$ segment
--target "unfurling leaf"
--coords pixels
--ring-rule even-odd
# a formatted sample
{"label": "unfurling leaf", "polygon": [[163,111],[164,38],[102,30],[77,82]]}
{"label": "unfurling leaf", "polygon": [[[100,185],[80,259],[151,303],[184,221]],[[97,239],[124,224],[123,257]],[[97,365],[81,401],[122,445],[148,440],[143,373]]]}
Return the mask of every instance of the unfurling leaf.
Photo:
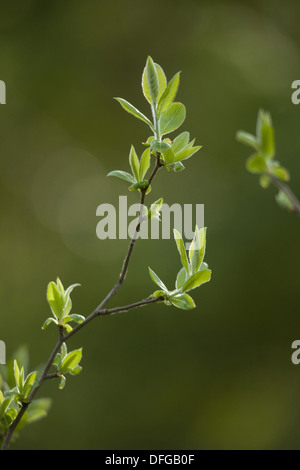
{"label": "unfurling leaf", "polygon": [[149,168],[150,164],[150,147],[143,152],[143,153],[141,157],[139,168],[139,181],[143,180],[146,173]]}
{"label": "unfurling leaf", "polygon": [[132,173],[137,181],[139,181],[139,160],[136,153],[134,146],[131,146],[130,152],[129,155],[129,161],[132,172]]}

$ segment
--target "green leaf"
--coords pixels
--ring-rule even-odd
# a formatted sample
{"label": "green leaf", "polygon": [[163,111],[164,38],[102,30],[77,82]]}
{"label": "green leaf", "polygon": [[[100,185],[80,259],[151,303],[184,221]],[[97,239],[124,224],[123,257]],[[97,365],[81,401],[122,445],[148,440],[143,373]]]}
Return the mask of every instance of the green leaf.
{"label": "green leaf", "polygon": [[248,146],[253,148],[257,151],[259,147],[255,136],[247,132],[243,131],[238,131],[236,135],[236,140],[241,143]]}
{"label": "green leaf", "polygon": [[262,156],[258,154],[253,155],[247,159],[246,166],[247,170],[252,173],[257,174],[263,173],[267,168],[267,166],[265,160]]}
{"label": "green leaf", "polygon": [[70,285],[65,292],[64,297],[65,300],[69,297],[71,293],[75,288],[80,286],[79,282],[74,284]]}
{"label": "green leaf", "polygon": [[64,290],[64,287],[60,279],[57,277],[56,283],[58,288],[60,291],[63,296],[65,292]]}
{"label": "green leaf", "polygon": [[56,325],[58,324],[56,319],[52,318],[54,317],[49,317],[44,323],[42,327],[43,330],[51,324],[49,323],[55,323]]}
{"label": "green leaf", "polygon": [[261,108],[258,113],[258,115],[256,125],[256,139],[259,146],[261,146],[262,140],[262,127],[264,120],[264,112]]}
{"label": "green leaf", "polygon": [[158,290],[153,293],[153,297],[158,298],[164,296],[165,296],[166,292],[162,290]]}
{"label": "green leaf", "polygon": [[60,390],[64,389],[66,383],[66,379],[64,375],[61,375],[59,387]]}
{"label": "green leaf", "polygon": [[14,360],[14,373],[15,383],[18,389],[21,391],[23,387],[23,380],[21,372],[19,368],[16,360]]}
{"label": "green leaf", "polygon": [[123,108],[126,111],[131,114],[135,117],[143,121],[144,122],[154,131],[153,126],[150,120],[145,116],[136,108],[127,101],[124,99],[118,97],[114,98],[120,103]]}
{"label": "green leaf", "polygon": [[185,269],[186,269],[187,273],[189,273],[189,265],[187,256],[183,240],[181,234],[175,229],[173,229],[174,236],[176,243],[181,259],[182,264]]}
{"label": "green leaf", "polygon": [[287,195],[286,195],[281,189],[275,197],[276,200],[279,206],[284,209],[288,211],[292,211],[294,208],[293,204]]}
{"label": "green leaf", "polygon": [[158,142],[157,140],[153,140],[151,143],[151,150],[155,151],[156,152],[162,153],[170,149],[171,148],[170,144],[169,144],[165,142]]}
{"label": "green leaf", "polygon": [[25,398],[28,396],[32,389],[36,378],[37,372],[33,372],[28,375],[24,384],[23,393],[23,394]]}
{"label": "green leaf", "polygon": [[183,150],[189,144],[190,134],[189,132],[185,131],[178,135],[174,140],[174,141],[172,145],[172,149],[175,154]]}
{"label": "green leaf", "polygon": [[199,270],[204,257],[205,251],[206,232],[206,228],[203,228],[199,230],[197,226],[196,225],[194,237],[189,249],[189,256],[192,268],[192,273],[194,273],[198,271]]}
{"label": "green leaf", "polygon": [[194,146],[196,147],[187,148],[176,154],[175,159],[174,161],[177,162],[183,160],[185,160],[189,158],[202,148],[202,146]]}
{"label": "green leaf", "polygon": [[82,367],[78,365],[79,366],[77,366],[72,370],[70,372],[71,375],[74,376],[78,375],[82,370]]}
{"label": "green leaf", "polygon": [[131,146],[130,152],[129,155],[129,161],[132,172],[132,173],[137,181],[139,181],[139,160],[136,153],[134,146]]}
{"label": "green leaf", "polygon": [[155,218],[159,218],[159,212],[163,203],[163,198],[160,198],[152,204],[151,204],[150,208],[148,212],[148,218],[150,219],[154,217]]}
{"label": "green leaf", "polygon": [[262,188],[266,189],[267,188],[268,188],[271,182],[271,180],[269,176],[265,174],[262,174],[260,177],[259,181]]}
{"label": "green leaf", "polygon": [[59,318],[60,320],[62,316],[64,311],[64,303],[63,296],[54,282],[50,282],[47,289],[47,299],[52,311],[52,312],[56,319]]}
{"label": "green leaf", "polygon": [[164,152],[163,153],[163,157],[164,161],[166,164],[170,164],[174,162],[175,158],[175,155],[171,147],[170,149]]}
{"label": "green leaf", "polygon": [[278,178],[279,179],[286,182],[290,180],[290,175],[288,171],[288,170],[283,167],[275,167],[271,169],[272,174]]}
{"label": "green leaf", "polygon": [[176,280],[176,289],[181,289],[186,280],[187,274],[186,270],[183,266],[179,272],[178,272]]}
{"label": "green leaf", "polygon": [[181,103],[173,103],[164,114],[162,114],[160,121],[160,129],[162,135],[169,133],[175,130],[182,125],[185,119],[186,113],[185,106]]}
{"label": "green leaf", "polygon": [[143,180],[146,173],[149,168],[150,164],[150,148],[147,148],[143,153],[141,157],[139,168],[139,176],[138,180],[140,181]]}
{"label": "green leaf", "polygon": [[179,172],[185,169],[184,165],[180,162],[176,162],[173,166],[173,170],[176,172]]}
{"label": "green leaf", "polygon": [[154,283],[158,285],[164,292],[168,292],[168,290],[164,283],[161,280],[156,274],[150,267],[148,267],[150,276]]}
{"label": "green leaf", "polygon": [[146,65],[143,72],[142,81],[142,86],[144,95],[147,100],[151,105],[155,105],[166,86],[166,78],[162,69],[159,65],[154,63],[150,55],[147,59]]}
{"label": "green leaf", "polygon": [[211,270],[201,270],[191,275],[193,276],[189,277],[182,287],[182,292],[190,291],[191,290],[209,281],[210,281],[211,275]]}
{"label": "green leaf", "polygon": [[[147,187],[149,183],[148,180],[144,180],[139,182],[138,182],[128,188],[130,189],[128,190],[133,191],[139,189],[143,189]],[[147,192],[148,194],[148,191]]]}
{"label": "green leaf", "polygon": [[159,90],[158,94],[157,101],[159,101],[162,95],[166,88],[167,84],[167,80],[164,72],[162,68],[159,64],[155,63],[156,70],[158,78],[159,86]]}
{"label": "green leaf", "polygon": [[261,150],[264,155],[269,159],[271,159],[274,157],[275,153],[274,131],[273,127],[265,124],[262,127],[262,137]]}
{"label": "green leaf", "polygon": [[81,315],[77,314],[73,314],[69,315],[70,319],[76,323],[80,324],[84,322],[85,321],[85,317]]}
{"label": "green leaf", "polygon": [[6,413],[8,408],[13,400],[13,397],[7,397],[9,398],[5,398],[0,407],[0,418],[1,420]]}
{"label": "green leaf", "polygon": [[63,374],[68,372],[72,370],[78,365],[82,358],[82,348],[72,351],[63,359],[62,364],[61,371]]}
{"label": "green leaf", "polygon": [[195,308],[196,306],[193,299],[187,294],[183,294],[175,297],[170,298],[170,302],[176,307],[180,309],[187,310],[189,310]]}
{"label": "green leaf", "polygon": [[135,183],[136,180],[135,179],[132,175],[127,172],[118,170],[116,170],[108,173],[107,176],[113,176],[126,181],[130,182],[131,184]]}
{"label": "green leaf", "polygon": [[61,353],[63,359],[67,354],[67,347],[66,343],[63,343],[61,349]]}
{"label": "green leaf", "polygon": [[58,353],[57,353],[54,359],[52,364],[58,369],[56,370],[60,370],[61,369],[62,359],[62,354]]}
{"label": "green leaf", "polygon": [[176,96],[179,85],[180,79],[180,72],[179,72],[174,75],[174,76],[170,81],[167,86],[162,95],[159,101],[158,107],[157,110],[158,115],[162,114],[166,111],[173,102]]}

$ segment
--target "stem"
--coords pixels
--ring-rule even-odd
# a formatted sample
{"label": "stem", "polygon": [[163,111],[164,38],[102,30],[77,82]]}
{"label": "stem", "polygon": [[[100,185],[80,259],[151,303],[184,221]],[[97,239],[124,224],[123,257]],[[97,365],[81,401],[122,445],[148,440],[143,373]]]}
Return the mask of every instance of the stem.
{"label": "stem", "polygon": [[57,374],[48,374],[56,355],[65,341],[66,341],[84,327],[97,316],[113,314],[127,311],[131,309],[154,303],[163,300],[163,297],[155,298],[149,298],[124,306],[107,309],[102,309],[106,304],[118,291],[126,277],[131,257],[140,228],[142,221],[142,210],[144,203],[147,190],[152,182],[158,170],[163,164],[160,159],[160,154],[156,153],[157,157],[156,164],[149,179],[148,185],[141,190],[140,211],[139,220],[136,227],[135,232],[130,242],[128,250],[124,260],[121,272],[118,280],[112,289],[93,312],[86,318],[84,322],[80,324],[69,333],[64,336],[64,330],[62,326],[59,326],[59,338],[56,345],[51,353],[38,382],[37,386],[33,389],[29,395],[27,403],[23,403],[17,416],[9,428],[0,450],[5,450],[7,449],[15,430],[33,399],[45,381],[57,377]]}
{"label": "stem", "polygon": [[283,192],[284,192],[291,202],[293,206],[292,212],[296,213],[296,214],[300,215],[300,202],[292,191],[289,186],[284,183],[271,173],[267,172],[269,173],[267,173],[272,182],[277,188]]}

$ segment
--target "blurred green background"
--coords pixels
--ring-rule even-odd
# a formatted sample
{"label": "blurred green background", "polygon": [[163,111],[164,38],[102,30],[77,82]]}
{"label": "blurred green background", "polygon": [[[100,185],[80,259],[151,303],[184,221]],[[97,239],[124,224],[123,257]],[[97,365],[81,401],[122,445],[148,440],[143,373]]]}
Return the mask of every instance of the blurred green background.
{"label": "blurred green background", "polygon": [[[7,86],[7,105],[0,108],[1,253],[1,315],[0,338],[6,342],[9,357],[22,343],[29,346],[32,368],[46,359],[57,337],[53,327],[43,333],[40,328],[49,311],[45,297],[47,283],[59,275],[65,284],[80,282],[82,287],[74,292],[74,312],[88,315],[116,281],[127,245],[126,240],[101,241],[96,238],[96,207],[103,202],[117,203],[119,195],[129,195],[129,203],[137,202],[137,194],[127,193],[126,184],[105,175],[116,168],[127,170],[130,144],[134,143],[139,153],[149,133],[145,125],[124,112],[112,96],[122,96],[150,115],[139,84],[148,53],[163,66],[169,80],[179,69],[182,73],[178,99],[187,105],[187,118],[181,130],[189,130],[205,148],[187,163],[185,172],[177,174],[160,171],[148,202],[163,195],[165,202],[205,203],[205,223],[208,227],[206,260],[214,271],[212,281],[194,293],[198,309],[187,312],[159,305],[108,318],[100,318],[72,339],[69,347],[84,347],[83,374],[69,379],[64,392],[57,391],[57,383],[47,383],[39,395],[53,398],[53,405],[48,418],[27,428],[13,447],[19,449],[273,449],[300,448],[300,368],[291,364],[291,341],[300,338],[299,294],[299,219],[279,209],[274,200],[275,190],[262,191],[255,176],[248,175],[243,164],[250,151],[234,141],[236,129],[254,130],[258,107],[271,111],[275,127],[278,159],[292,172],[291,187],[300,195],[299,127],[300,108],[291,103],[291,83],[300,77],[300,3],[293,1],[144,1],[21,0],[9,2],[1,6],[0,47],[1,76]],[[174,241],[143,241],[138,242],[125,285],[110,305],[120,305],[143,298],[155,289],[146,270],[149,264],[171,286],[180,264]]]}

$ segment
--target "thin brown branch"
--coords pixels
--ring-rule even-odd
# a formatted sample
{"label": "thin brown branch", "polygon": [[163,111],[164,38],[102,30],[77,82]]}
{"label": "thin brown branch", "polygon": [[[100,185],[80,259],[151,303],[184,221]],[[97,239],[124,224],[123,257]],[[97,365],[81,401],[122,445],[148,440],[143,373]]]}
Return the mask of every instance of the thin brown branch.
{"label": "thin brown branch", "polygon": [[126,277],[131,257],[140,228],[142,221],[142,210],[144,203],[147,190],[152,182],[158,170],[163,164],[160,159],[160,154],[157,152],[157,157],[156,164],[149,179],[149,182],[147,186],[141,190],[140,211],[139,220],[136,227],[135,232],[130,242],[127,253],[125,257],[120,275],[118,281],[107,295],[93,312],[88,316],[84,322],[80,324],[69,333],[65,335],[63,327],[59,326],[59,338],[57,343],[49,357],[47,362],[40,377],[37,385],[31,392],[28,398],[28,403],[23,403],[17,416],[9,428],[2,445],[1,450],[6,450],[8,447],[15,430],[30,404],[44,382],[49,379],[56,378],[58,374],[48,374],[56,355],[65,341],[66,341],[84,327],[91,321],[98,316],[103,315],[107,315],[129,311],[131,309],[158,302],[164,298],[148,298],[138,302],[123,306],[109,309],[102,309],[106,304],[118,291]]}

